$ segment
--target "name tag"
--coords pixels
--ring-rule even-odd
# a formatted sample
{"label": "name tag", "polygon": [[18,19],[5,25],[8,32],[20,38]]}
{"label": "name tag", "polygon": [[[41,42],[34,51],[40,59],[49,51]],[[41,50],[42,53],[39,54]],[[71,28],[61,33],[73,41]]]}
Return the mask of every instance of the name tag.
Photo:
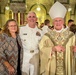
{"label": "name tag", "polygon": [[27,33],[22,34],[25,35],[27,35]]}

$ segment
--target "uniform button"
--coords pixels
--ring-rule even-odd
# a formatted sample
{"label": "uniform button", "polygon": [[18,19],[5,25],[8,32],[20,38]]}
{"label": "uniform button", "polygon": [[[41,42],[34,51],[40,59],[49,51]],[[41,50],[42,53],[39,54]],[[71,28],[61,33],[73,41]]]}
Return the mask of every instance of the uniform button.
{"label": "uniform button", "polygon": [[26,39],[23,40],[26,41]]}

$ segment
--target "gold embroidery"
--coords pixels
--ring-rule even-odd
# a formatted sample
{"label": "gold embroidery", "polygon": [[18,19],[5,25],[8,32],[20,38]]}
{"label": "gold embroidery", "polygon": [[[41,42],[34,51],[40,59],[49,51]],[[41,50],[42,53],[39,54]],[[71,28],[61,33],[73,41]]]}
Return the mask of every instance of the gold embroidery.
{"label": "gold embroidery", "polygon": [[[52,31],[48,34],[44,34],[47,35],[49,37],[55,46],[57,45],[61,45],[65,47],[70,37],[74,35],[72,34],[67,30],[66,31],[58,33],[54,31]],[[65,60],[65,58],[64,60],[65,56],[65,52],[57,52],[55,53],[56,55],[56,75],[65,75],[65,65],[64,67],[65,63],[64,64]]]}

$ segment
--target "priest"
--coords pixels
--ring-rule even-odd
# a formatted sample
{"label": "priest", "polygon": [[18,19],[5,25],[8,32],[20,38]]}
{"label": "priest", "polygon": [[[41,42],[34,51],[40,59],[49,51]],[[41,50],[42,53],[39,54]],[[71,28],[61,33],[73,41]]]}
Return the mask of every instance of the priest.
{"label": "priest", "polygon": [[40,54],[40,75],[74,75],[72,71],[73,71],[73,48],[75,45],[75,35],[70,31],[68,30],[70,29],[64,29],[64,20],[67,10],[64,5],[63,5],[59,2],[57,1],[51,8],[49,12],[49,14],[53,20],[54,29],[52,30],[51,30],[43,36],[39,44]]}

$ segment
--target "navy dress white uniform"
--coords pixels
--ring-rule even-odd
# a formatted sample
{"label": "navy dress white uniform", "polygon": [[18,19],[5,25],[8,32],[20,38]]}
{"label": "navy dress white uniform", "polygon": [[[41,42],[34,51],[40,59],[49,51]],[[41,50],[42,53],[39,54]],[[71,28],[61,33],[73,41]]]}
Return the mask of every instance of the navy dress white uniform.
{"label": "navy dress white uniform", "polygon": [[22,41],[23,47],[23,61],[22,70],[25,74],[26,72],[26,75],[30,75],[28,74],[33,75],[39,75],[38,72],[39,74],[38,70],[39,72],[38,68],[39,70],[39,54],[38,45],[42,35],[41,30],[40,31],[37,27],[33,28],[30,28],[28,25],[28,23],[26,26],[20,27],[20,36]]}

